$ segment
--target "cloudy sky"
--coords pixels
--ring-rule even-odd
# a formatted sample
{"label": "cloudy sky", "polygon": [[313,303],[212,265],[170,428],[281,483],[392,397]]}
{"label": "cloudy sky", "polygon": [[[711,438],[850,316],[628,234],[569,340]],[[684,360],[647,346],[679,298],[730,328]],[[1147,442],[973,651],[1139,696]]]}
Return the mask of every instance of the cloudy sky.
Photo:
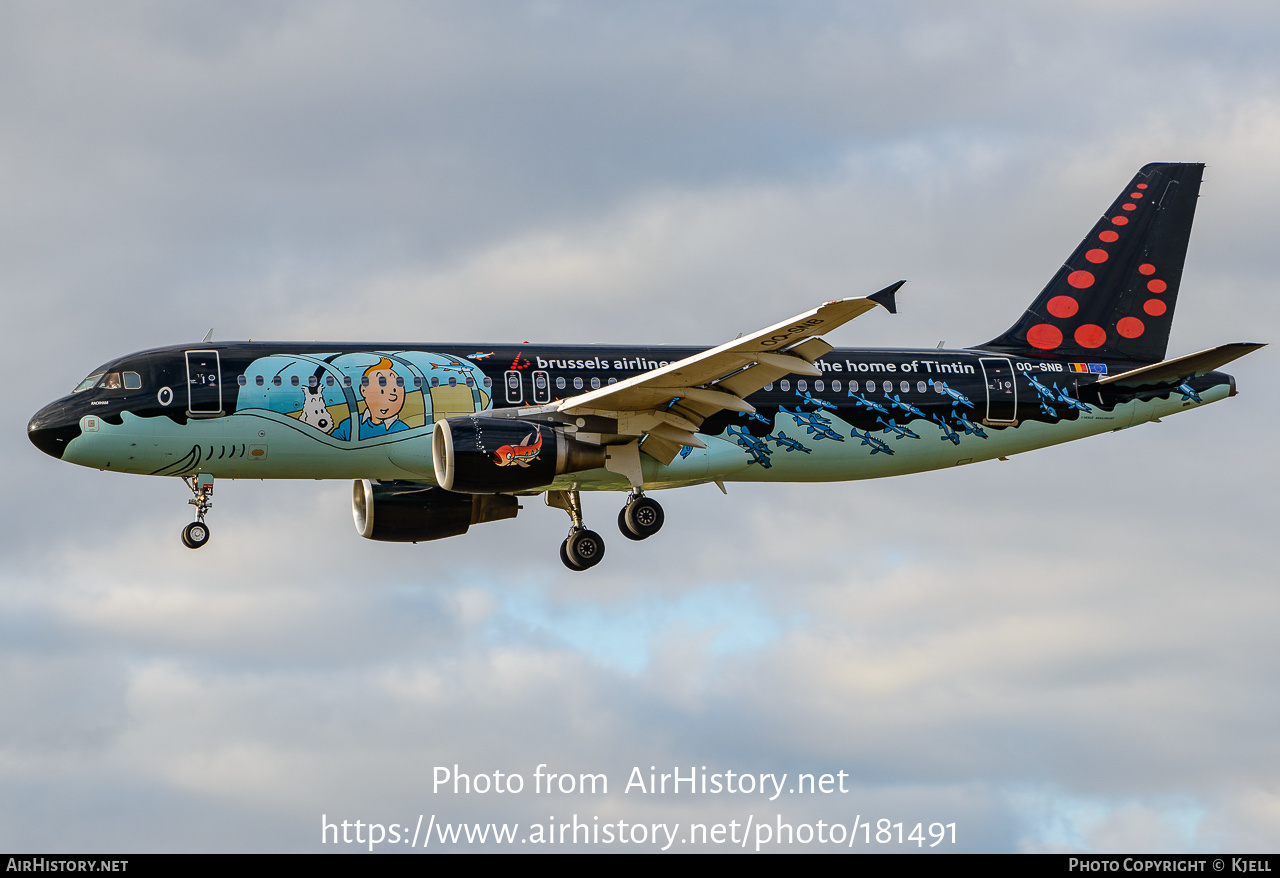
{"label": "cloudy sky", "polygon": [[[207,547],[193,555],[177,539],[190,514],[180,482],[83,470],[40,455],[23,437],[27,418],[102,361],[137,349],[214,338],[716,344],[836,297],[865,294],[904,277],[899,315],[871,314],[829,338],[836,345],[974,345],[1008,327],[1138,167],[1151,160],[1208,162],[1170,354],[1241,340],[1280,341],[1275,235],[1280,189],[1280,10],[1270,3],[1119,0],[1029,4],[925,2],[307,3],[0,3],[0,356],[6,374],[0,596],[0,849],[52,851],[320,851],[320,816],[385,824],[441,821],[728,822],[955,822],[958,851],[1275,851],[1280,844],[1280,766],[1275,538],[1278,494],[1271,347],[1234,365],[1241,396],[1158,424],[978,466],[871,483],[693,488],[662,495],[668,524],[646,544],[610,538],[606,561],[585,576],[568,573],[555,555],[568,520],[540,505],[454,540],[416,546],[373,544],[352,532],[348,482],[221,482]],[[624,794],[632,767],[747,773],[847,772],[847,793],[801,797]],[[471,773],[520,772],[529,786],[519,795],[433,793],[436,765]],[[533,772],[606,773],[608,795],[533,793]],[[587,519],[609,538],[619,497],[585,496]]]}

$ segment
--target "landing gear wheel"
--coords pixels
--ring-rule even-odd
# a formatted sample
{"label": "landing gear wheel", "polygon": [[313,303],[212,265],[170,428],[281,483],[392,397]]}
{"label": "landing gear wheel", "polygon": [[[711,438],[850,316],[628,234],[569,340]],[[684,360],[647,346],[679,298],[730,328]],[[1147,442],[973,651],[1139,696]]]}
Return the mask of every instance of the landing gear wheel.
{"label": "landing gear wheel", "polygon": [[635,540],[643,540],[657,533],[663,525],[665,518],[662,508],[655,500],[642,496],[630,502],[623,508],[620,518],[620,527],[625,535]]}
{"label": "landing gear wheel", "polygon": [[598,533],[588,530],[582,530],[569,536],[562,547],[562,558],[571,569],[584,570],[594,566],[602,560],[605,550],[605,543]]}
{"label": "landing gear wheel", "polygon": [[189,548],[196,549],[200,548],[208,542],[210,534],[208,527],[204,522],[197,521],[189,524],[183,529],[182,536],[182,543]]}
{"label": "landing gear wheel", "polygon": [[645,538],[634,533],[628,526],[626,519],[627,507],[625,506],[619,510],[617,521],[619,530],[626,538],[635,541]]}
{"label": "landing gear wheel", "polygon": [[564,565],[569,569],[575,571],[581,571],[583,568],[576,565],[571,559],[568,553],[569,538],[565,538],[560,547],[560,557]]}

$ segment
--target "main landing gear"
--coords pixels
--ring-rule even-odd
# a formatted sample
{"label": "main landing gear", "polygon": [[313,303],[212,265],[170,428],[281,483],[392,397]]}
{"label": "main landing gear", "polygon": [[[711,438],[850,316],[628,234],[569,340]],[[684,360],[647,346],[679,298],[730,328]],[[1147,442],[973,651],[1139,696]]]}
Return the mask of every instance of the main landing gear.
{"label": "main landing gear", "polygon": [[605,550],[604,542],[599,534],[586,528],[583,522],[579,491],[549,491],[544,495],[547,505],[563,509],[571,517],[571,527],[568,535],[560,548],[561,561],[571,570],[580,571],[594,566],[602,560]]}
{"label": "main landing gear", "polygon": [[195,497],[187,502],[196,507],[196,521],[185,526],[182,532],[182,543],[190,549],[199,549],[208,542],[210,534],[209,528],[205,521],[205,516],[212,505],[211,499],[213,492],[214,480],[211,475],[199,474],[184,480]]}
{"label": "main landing gear", "polygon": [[[570,491],[549,491],[544,495],[547,505],[565,510],[571,519],[570,531],[560,548],[561,560],[569,570],[582,571],[594,566],[604,558],[605,546],[602,536],[586,528],[583,522],[579,491]],[[627,503],[619,513],[618,520],[619,528],[626,537],[633,540],[643,540],[658,532],[664,521],[663,510],[657,502],[644,496],[639,490],[634,490]]]}
{"label": "main landing gear", "polygon": [[657,533],[664,523],[664,514],[659,502],[644,496],[638,489],[631,494],[627,503],[620,511],[618,517],[618,527],[624,536],[632,540],[643,540]]}

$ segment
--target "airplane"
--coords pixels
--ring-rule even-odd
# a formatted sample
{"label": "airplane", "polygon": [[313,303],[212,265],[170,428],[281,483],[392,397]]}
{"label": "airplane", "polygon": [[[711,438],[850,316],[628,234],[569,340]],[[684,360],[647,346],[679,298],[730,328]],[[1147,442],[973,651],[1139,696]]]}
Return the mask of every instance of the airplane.
{"label": "airplane", "polygon": [[[574,572],[592,568],[604,557],[604,539],[584,525],[581,491],[627,492],[617,523],[628,540],[649,539],[663,527],[665,513],[649,491],[732,481],[809,482],[888,477],[993,459],[1137,425],[1236,395],[1235,378],[1216,370],[1264,345],[1237,342],[1166,360],[1166,350],[1204,166],[1196,163],[1154,163],[1140,169],[1013,326],[990,341],[962,349],[836,349],[821,336],[880,307],[893,314],[902,280],[868,296],[830,301],[790,319],[710,348],[470,344],[210,342],[163,347],[119,357],[94,370],[67,395],[43,407],[27,424],[30,442],[54,458],[97,469],[183,478],[192,494],[195,519],[182,530],[183,543],[194,550],[209,542],[208,514],[216,478],[353,479],[353,519],[360,535],[373,540],[414,543],[462,535],[472,526],[517,517],[521,499],[538,495],[571,518],[560,560]],[[890,406],[942,429],[942,443],[906,442],[892,449],[872,436]],[[773,458],[764,440],[793,422],[822,437],[850,435],[889,453],[867,453],[854,443],[826,442]],[[787,408],[793,376],[842,399],[827,415]],[[957,402],[971,402],[973,429],[961,436],[946,422]],[[1080,406],[1043,406],[1047,392]]]}

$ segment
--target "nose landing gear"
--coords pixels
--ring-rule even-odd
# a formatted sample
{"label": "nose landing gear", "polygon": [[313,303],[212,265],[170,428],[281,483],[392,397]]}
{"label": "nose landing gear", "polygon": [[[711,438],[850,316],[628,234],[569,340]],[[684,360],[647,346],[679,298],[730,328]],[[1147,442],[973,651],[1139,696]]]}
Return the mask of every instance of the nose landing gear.
{"label": "nose landing gear", "polygon": [[205,521],[205,516],[212,505],[211,498],[213,493],[214,481],[213,476],[206,474],[198,474],[184,481],[195,496],[188,503],[196,507],[196,521],[189,524],[182,530],[182,543],[190,549],[198,549],[208,542],[210,534],[209,528]]}

